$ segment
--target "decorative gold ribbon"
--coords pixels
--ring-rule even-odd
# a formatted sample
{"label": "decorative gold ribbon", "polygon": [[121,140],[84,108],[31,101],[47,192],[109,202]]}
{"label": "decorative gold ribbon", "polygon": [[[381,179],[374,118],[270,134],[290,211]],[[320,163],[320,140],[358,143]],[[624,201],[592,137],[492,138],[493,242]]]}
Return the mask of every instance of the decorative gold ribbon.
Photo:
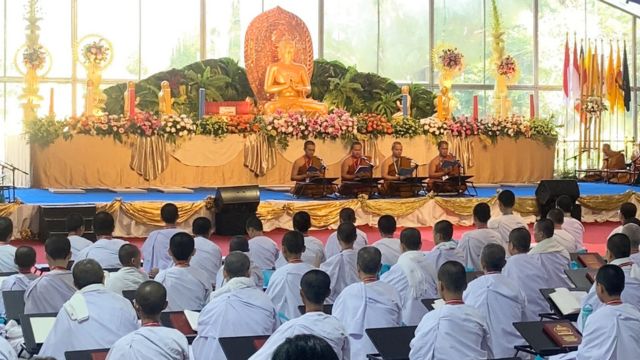
{"label": "decorative gold ribbon", "polygon": [[[115,215],[121,210],[127,216],[137,223],[146,225],[163,226],[164,224],[160,216],[160,210],[164,203],[162,202],[126,202],[120,199],[117,199],[110,203],[99,205],[97,211],[105,211]],[[207,204],[207,200],[192,202],[176,203],[179,213],[178,223],[186,221],[199,211],[203,209]]]}
{"label": "decorative gold ribbon", "polygon": [[264,176],[267,172],[269,170],[275,167],[276,163],[276,149],[274,145],[270,144],[266,136],[262,134],[251,134],[245,139],[244,156],[244,165],[257,176]]}
{"label": "decorative gold ribbon", "polygon": [[135,172],[143,177],[146,181],[154,180],[160,176],[166,169],[168,165],[169,157],[167,152],[165,140],[159,136],[145,137],[147,136],[137,136],[133,141],[130,166]]}

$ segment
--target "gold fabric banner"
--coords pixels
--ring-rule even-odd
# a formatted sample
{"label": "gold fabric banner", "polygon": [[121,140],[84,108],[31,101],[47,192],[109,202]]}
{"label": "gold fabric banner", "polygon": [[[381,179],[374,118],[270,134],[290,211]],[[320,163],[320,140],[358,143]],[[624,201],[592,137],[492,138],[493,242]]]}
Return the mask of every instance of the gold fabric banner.
{"label": "gold fabric banner", "polygon": [[22,204],[19,202],[14,202],[16,203],[12,203],[0,204],[0,216],[3,217],[8,217]]}
{"label": "gold fabric banner", "polygon": [[623,194],[615,195],[597,195],[593,196],[581,197],[577,200],[580,205],[593,210],[603,211],[610,210],[617,210],[622,203],[630,201],[632,197],[636,197],[636,200],[640,200],[638,197],[638,194],[631,191],[628,191]]}
{"label": "gold fabric banner", "polygon": [[[165,225],[160,216],[160,210],[165,202],[125,202],[119,199],[107,204],[99,205],[97,211],[105,211],[114,214],[120,209],[129,217],[137,223],[146,225],[161,226]],[[207,201],[176,203],[179,213],[178,223],[181,223],[192,217],[196,213],[206,206],[207,202]]]}
{"label": "gold fabric banner", "polygon": [[270,145],[266,136],[260,134],[260,135],[253,134],[246,137],[244,152],[244,166],[257,176],[264,176],[267,172],[276,166],[276,151],[275,147]]}
{"label": "gold fabric banner", "polygon": [[147,181],[156,179],[164,172],[168,165],[168,156],[166,147],[167,145],[164,139],[158,136],[148,137],[137,136],[133,140],[131,151],[130,167]]}

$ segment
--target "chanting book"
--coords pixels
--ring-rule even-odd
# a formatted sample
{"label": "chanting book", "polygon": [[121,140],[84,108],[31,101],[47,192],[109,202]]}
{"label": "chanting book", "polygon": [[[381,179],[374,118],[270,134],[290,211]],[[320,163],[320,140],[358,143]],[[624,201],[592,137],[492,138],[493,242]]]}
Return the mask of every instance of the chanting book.
{"label": "chanting book", "polygon": [[441,163],[441,168],[444,169],[451,169],[459,165],[458,161],[456,160],[452,161],[446,160]]}
{"label": "chanting book", "polygon": [[400,168],[398,171],[398,176],[409,177],[410,177],[413,175],[414,169],[412,168]]}
{"label": "chanting book", "polygon": [[559,309],[562,315],[577,314],[580,312],[582,299],[588,294],[584,291],[571,291],[565,288],[556,288],[554,292],[548,295],[549,297]]}
{"label": "chanting book", "polygon": [[567,322],[557,323],[559,322],[548,322],[543,325],[543,331],[557,346],[565,348],[571,347],[575,347],[580,345],[582,337],[575,327],[571,323]]}
{"label": "chanting book", "polygon": [[366,165],[364,166],[360,166],[355,170],[354,174],[357,175],[362,175],[371,174],[371,170],[372,166],[370,165]]}
{"label": "chanting book", "polygon": [[319,173],[320,171],[317,167],[313,166],[309,166],[307,169],[307,173]]}
{"label": "chanting book", "polygon": [[578,262],[583,266],[589,269],[593,269],[597,270],[602,266],[606,264],[600,255],[596,253],[586,253],[584,254],[579,254],[577,257]]}

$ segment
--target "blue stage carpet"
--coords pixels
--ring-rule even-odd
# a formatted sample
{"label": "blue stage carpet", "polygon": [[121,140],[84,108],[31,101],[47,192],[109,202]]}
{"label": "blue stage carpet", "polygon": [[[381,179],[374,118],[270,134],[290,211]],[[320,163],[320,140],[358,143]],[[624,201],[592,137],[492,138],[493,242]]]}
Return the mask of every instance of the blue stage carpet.
{"label": "blue stage carpet", "polygon": [[[166,201],[187,202],[204,200],[207,196],[215,196],[215,188],[207,188],[195,189],[193,194],[167,194],[150,189],[146,194],[138,194],[116,193],[104,190],[89,190],[84,194],[55,194],[43,189],[26,188],[16,190],[16,195],[24,204],[58,204],[81,203],[108,203],[117,198],[130,202],[139,201]],[[596,183],[579,183],[581,196],[600,195],[609,195],[620,194],[630,190],[637,192],[640,188],[631,186]],[[498,189],[510,189],[519,197],[535,197],[535,186],[517,187],[497,186],[488,188],[478,188],[478,197],[491,197],[495,195]],[[260,196],[261,201],[305,201],[292,197],[289,193],[284,192],[261,189]]]}

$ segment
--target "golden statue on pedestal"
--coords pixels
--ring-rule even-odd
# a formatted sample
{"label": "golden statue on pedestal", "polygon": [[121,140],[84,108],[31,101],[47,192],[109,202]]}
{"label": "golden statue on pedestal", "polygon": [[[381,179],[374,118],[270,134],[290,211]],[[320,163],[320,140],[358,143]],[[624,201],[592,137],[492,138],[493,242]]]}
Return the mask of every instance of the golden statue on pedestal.
{"label": "golden statue on pedestal", "polygon": [[174,101],[171,95],[171,90],[169,82],[165,80],[161,82],[161,89],[158,95],[159,111],[162,114],[167,114],[165,115],[173,114],[177,113],[172,109],[173,101]]}
{"label": "golden statue on pedestal", "polygon": [[436,110],[436,117],[443,121],[450,119],[452,115],[452,109],[455,108],[455,101],[449,92],[449,87],[443,86],[440,91],[435,100],[434,103]]}

